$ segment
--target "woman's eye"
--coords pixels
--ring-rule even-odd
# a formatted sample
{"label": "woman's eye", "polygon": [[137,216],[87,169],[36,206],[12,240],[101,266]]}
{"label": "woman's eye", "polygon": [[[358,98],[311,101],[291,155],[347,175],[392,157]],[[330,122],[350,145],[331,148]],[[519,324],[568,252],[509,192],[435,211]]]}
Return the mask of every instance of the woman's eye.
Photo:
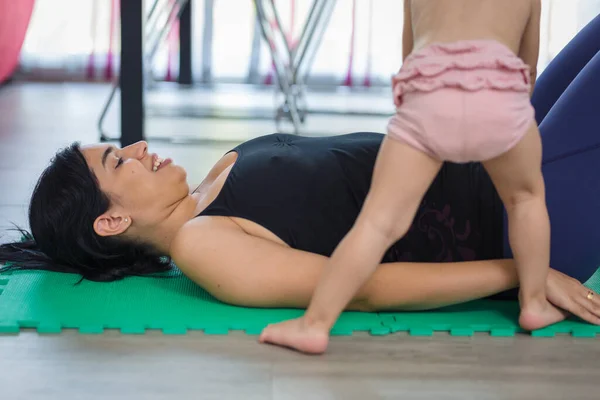
{"label": "woman's eye", "polygon": [[116,165],[115,169],[119,167],[123,162],[123,158],[119,158]]}

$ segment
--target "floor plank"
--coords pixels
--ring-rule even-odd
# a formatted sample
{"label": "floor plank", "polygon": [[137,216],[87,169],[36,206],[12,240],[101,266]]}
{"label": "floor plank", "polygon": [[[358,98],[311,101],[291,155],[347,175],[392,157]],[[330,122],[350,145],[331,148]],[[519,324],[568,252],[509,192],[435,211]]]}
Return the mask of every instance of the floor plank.
{"label": "floor plank", "polygon": [[472,338],[456,338],[441,334],[428,338],[416,338],[399,334],[381,338],[359,333],[352,337],[338,337],[333,340],[329,354],[321,357],[307,357],[285,350],[256,344],[256,337],[235,333],[225,336],[208,336],[195,332],[184,336],[168,336],[153,332],[140,336],[119,334],[115,332],[89,336],[68,331],[58,335],[46,336],[28,332],[0,339],[0,371],[0,382],[4,395],[11,399],[92,399],[108,397],[119,399],[139,398],[216,399],[233,398],[256,399],[389,399],[400,398],[431,399],[596,399],[598,372],[596,367],[600,349],[596,341],[562,337],[551,339],[534,339],[521,335],[515,338],[491,338],[481,334]]}

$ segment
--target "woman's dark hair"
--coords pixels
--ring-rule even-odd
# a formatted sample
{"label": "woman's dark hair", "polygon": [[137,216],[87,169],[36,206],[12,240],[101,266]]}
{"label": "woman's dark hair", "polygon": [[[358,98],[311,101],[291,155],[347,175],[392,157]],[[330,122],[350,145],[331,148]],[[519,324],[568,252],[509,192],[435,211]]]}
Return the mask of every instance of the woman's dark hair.
{"label": "woman's dark hair", "polygon": [[97,235],[93,228],[93,224],[96,218],[109,209],[110,203],[109,197],[101,191],[96,177],[88,166],[77,142],[59,151],[49,165],[40,176],[32,195],[29,208],[29,219],[31,234],[17,227],[23,237],[22,241],[9,243],[0,245],[0,264],[6,264],[0,271],[19,270],[44,270],[80,274],[82,278],[94,281],[111,281],[134,275],[144,275],[170,270],[170,259],[161,256],[152,247],[116,236],[104,237]]}

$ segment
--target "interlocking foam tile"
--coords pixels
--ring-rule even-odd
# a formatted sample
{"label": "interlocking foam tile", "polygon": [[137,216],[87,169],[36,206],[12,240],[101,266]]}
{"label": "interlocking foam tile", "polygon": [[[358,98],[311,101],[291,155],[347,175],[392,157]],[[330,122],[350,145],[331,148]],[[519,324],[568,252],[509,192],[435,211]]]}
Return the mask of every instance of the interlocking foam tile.
{"label": "interlocking foam tile", "polygon": [[[285,309],[257,309],[237,307],[221,303],[181,274],[175,273],[165,277],[134,277],[111,283],[100,283],[85,281],[77,284],[80,278],[74,275],[45,272],[14,272],[9,275],[0,275],[0,333],[16,333],[22,328],[35,328],[40,333],[55,333],[64,328],[73,328],[84,334],[102,333],[104,329],[118,329],[125,334],[142,334],[148,329],[160,329],[166,334],[184,334],[189,330],[201,330],[208,334],[227,334],[233,330],[242,330],[249,334],[259,334],[267,324],[300,316],[303,310]],[[334,328],[334,334],[349,335],[358,330],[379,334],[390,332],[382,324],[377,313],[348,312],[343,314]]]}
{"label": "interlocking foam tile", "polygon": [[[518,332],[523,332],[518,323],[519,307],[516,301],[480,300],[426,312],[407,312],[379,313],[385,327],[389,327],[390,332],[405,331],[414,336],[430,336],[436,331],[442,331],[447,332],[454,336],[471,336],[477,332],[488,332],[493,336],[513,336]],[[573,318],[530,333],[534,337],[553,337],[557,334],[570,334],[575,337],[594,337],[600,333],[600,326],[592,325],[575,318]],[[584,285],[596,292],[600,292],[600,268]]]}
{"label": "interlocking foam tile", "polygon": [[[488,300],[481,300],[427,312],[409,312],[380,314],[385,326],[389,327],[391,332],[405,331],[412,335],[432,335],[437,331],[447,332],[454,336],[471,336],[478,332],[488,332],[493,336],[513,336],[518,332],[523,332],[518,325],[519,306],[517,302]],[[533,337],[552,337],[556,334],[569,334],[580,337],[593,337],[600,332],[600,327],[577,321],[567,320],[544,329],[532,332]]]}
{"label": "interlocking foam tile", "polygon": [[[184,334],[191,330],[201,330],[208,334],[225,335],[234,330],[244,331],[248,334],[258,334],[268,324],[300,316],[303,311],[292,309],[257,309],[237,307],[221,303],[177,271],[164,277],[134,277],[113,283],[80,282],[78,276],[47,272],[16,272],[0,275],[0,333],[16,333],[25,328],[35,328],[39,333],[52,334],[68,328],[76,329],[83,334],[100,334],[106,329],[117,329],[126,334],[142,334],[149,329],[161,330],[165,334]],[[493,336],[512,336],[520,330],[517,324],[518,304],[514,302],[481,300],[427,312],[372,313],[344,312],[332,330],[332,335],[350,335],[357,331],[366,331],[373,335],[383,335],[403,330],[414,336],[429,336],[438,331],[444,331],[456,336],[470,336],[477,332],[486,332]],[[569,320],[532,333],[533,337],[551,337],[557,334],[569,334],[579,337],[595,337],[600,328],[579,321]],[[600,270],[587,284],[597,292],[600,288]]]}

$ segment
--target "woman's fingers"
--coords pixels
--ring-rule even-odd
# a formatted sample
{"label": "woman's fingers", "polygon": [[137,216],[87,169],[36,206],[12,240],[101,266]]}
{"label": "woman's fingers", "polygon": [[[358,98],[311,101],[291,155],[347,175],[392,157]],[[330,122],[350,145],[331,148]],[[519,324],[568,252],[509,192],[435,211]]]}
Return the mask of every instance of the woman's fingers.
{"label": "woman's fingers", "polygon": [[550,270],[547,290],[548,300],[555,305],[592,324],[600,325],[600,295],[582,285],[581,282],[555,270]]}
{"label": "woman's fingers", "polygon": [[575,315],[584,320],[592,324],[596,325],[600,325],[600,318],[596,316],[589,311],[583,306],[581,305],[577,305],[576,308],[576,312],[573,312]]}
{"label": "woman's fingers", "polygon": [[600,317],[600,296],[593,291],[589,289],[584,287],[583,296],[581,300],[582,304],[591,312],[596,316]]}
{"label": "woman's fingers", "polygon": [[590,301],[587,297],[583,297],[577,299],[578,304],[574,305],[575,310],[571,310],[571,312],[584,320],[588,322],[596,325],[600,325],[600,310],[597,305],[593,304],[591,299]]}

